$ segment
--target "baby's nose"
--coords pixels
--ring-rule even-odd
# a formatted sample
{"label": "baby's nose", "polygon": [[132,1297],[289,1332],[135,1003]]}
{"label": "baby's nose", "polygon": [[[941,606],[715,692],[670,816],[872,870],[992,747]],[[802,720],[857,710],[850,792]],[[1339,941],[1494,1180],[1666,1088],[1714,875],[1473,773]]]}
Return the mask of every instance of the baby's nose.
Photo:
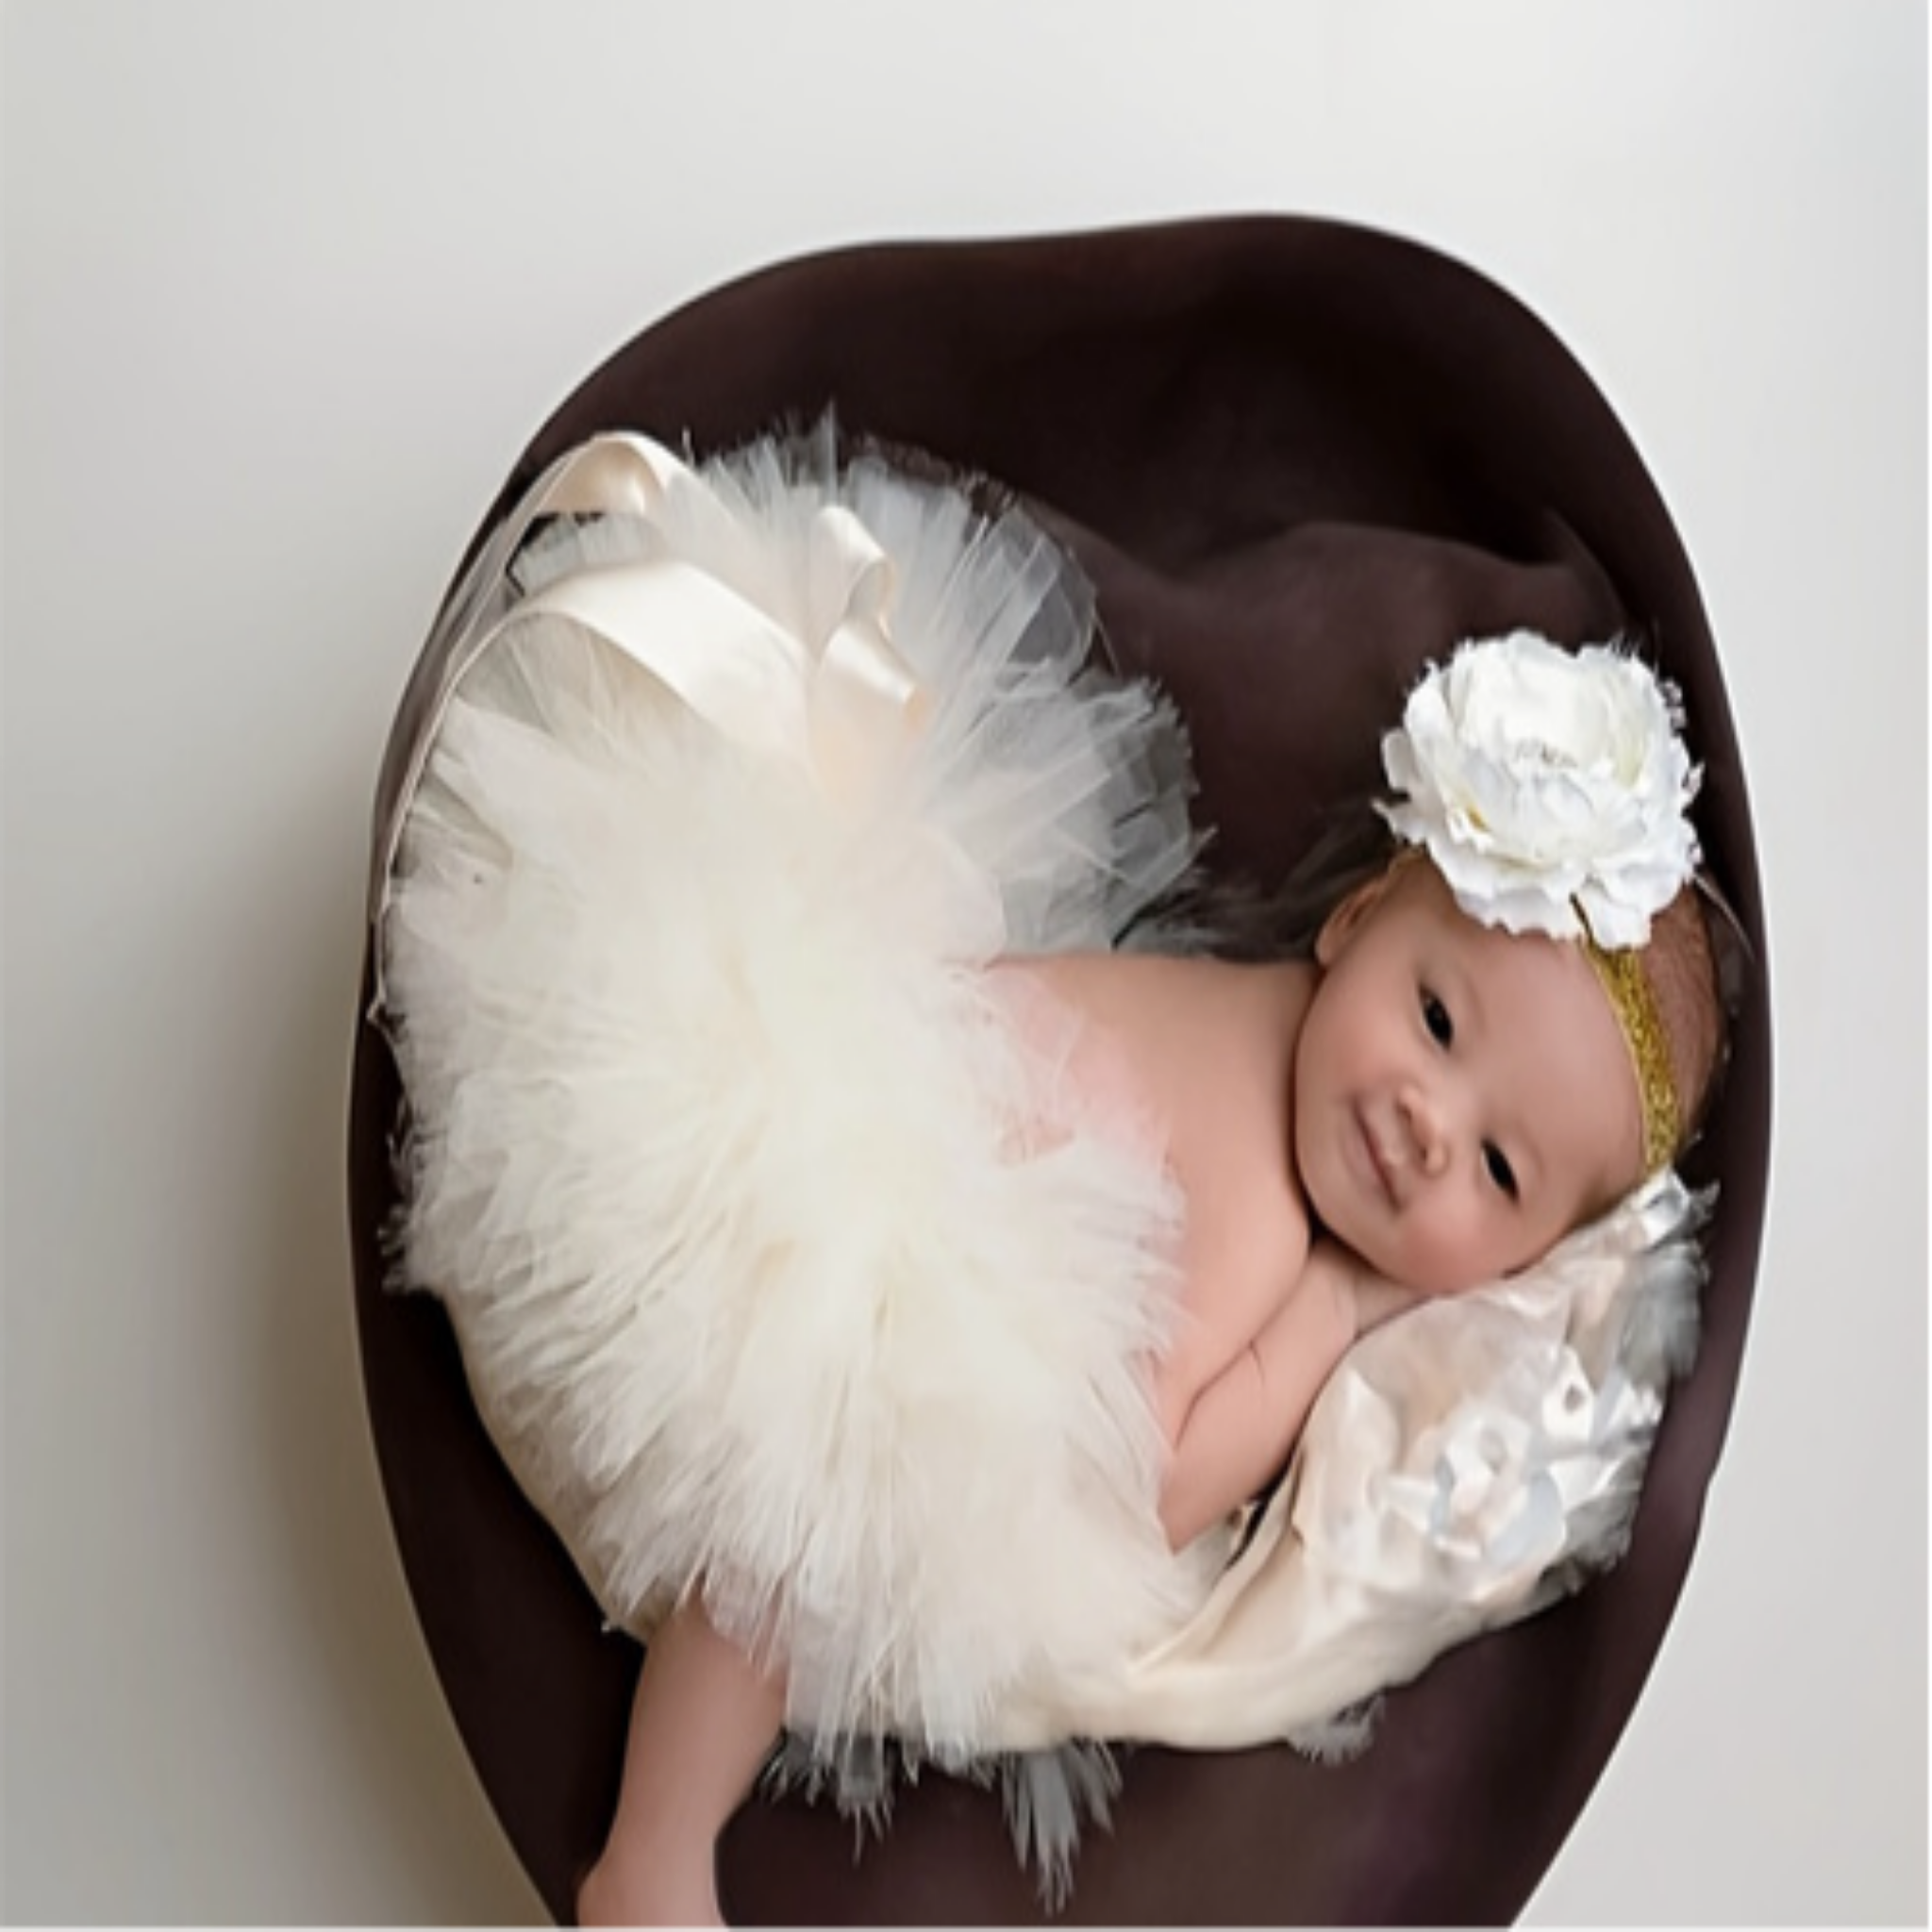
{"label": "baby's nose", "polygon": [[1404,1090],[1401,1101],[1402,1113],[1412,1142],[1417,1169],[1426,1175],[1440,1174],[1447,1165],[1448,1144],[1446,1123],[1438,1100],[1421,1084],[1412,1084]]}

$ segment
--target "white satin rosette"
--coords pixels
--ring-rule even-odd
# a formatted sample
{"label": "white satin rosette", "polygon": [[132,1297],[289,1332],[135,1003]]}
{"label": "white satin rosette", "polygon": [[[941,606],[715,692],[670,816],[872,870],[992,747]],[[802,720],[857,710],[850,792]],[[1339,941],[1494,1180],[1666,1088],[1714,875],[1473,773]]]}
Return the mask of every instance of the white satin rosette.
{"label": "white satin rosette", "polygon": [[1529,631],[1462,643],[1446,665],[1433,667],[1408,696],[1402,726],[1384,737],[1382,752],[1386,776],[1400,798],[1378,808],[1399,837],[1426,850],[1465,912],[1488,925],[1565,939],[1588,936],[1606,950],[1642,944],[1651,921],[1692,874],[1699,848],[1687,812],[1700,782],[1679,733],[1681,712],[1674,689],[1626,651],[1604,644],[1568,651]]}

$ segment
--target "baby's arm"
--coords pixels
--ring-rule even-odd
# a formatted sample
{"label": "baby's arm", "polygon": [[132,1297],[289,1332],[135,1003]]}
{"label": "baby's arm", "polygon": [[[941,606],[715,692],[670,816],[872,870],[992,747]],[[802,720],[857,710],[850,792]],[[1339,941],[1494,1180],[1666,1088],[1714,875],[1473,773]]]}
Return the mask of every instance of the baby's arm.
{"label": "baby's arm", "polygon": [[1351,1256],[1328,1242],[1318,1242],[1310,1251],[1293,1288],[1242,1352],[1197,1393],[1176,1432],[1158,1510],[1171,1547],[1177,1550],[1256,1493],[1285,1462],[1320,1389],[1357,1332],[1357,1290],[1361,1271]]}

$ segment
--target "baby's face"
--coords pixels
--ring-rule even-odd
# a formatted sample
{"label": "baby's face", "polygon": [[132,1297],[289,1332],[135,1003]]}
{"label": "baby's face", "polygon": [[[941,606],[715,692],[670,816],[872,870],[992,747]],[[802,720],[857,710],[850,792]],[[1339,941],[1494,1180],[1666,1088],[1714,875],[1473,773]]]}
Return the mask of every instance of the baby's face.
{"label": "baby's face", "polygon": [[1589,962],[1575,944],[1489,929],[1464,916],[1431,864],[1403,864],[1332,917],[1317,949],[1324,970],[1296,1049],[1293,1127],[1297,1168],[1313,1210],[1330,1233],[1386,1278],[1433,1293],[1455,1292],[1530,1265],[1565,1234],[1612,1204],[1641,1177],[1641,1120],[1634,1073],[1618,1023]]}

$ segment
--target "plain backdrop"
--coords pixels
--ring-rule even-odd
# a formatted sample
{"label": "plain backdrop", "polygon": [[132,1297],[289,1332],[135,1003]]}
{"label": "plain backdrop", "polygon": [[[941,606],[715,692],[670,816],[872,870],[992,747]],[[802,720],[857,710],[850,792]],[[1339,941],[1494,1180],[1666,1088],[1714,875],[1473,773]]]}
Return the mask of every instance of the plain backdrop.
{"label": "plain backdrop", "polygon": [[1916,0],[983,0],[950,6],[885,1],[28,0],[4,11],[5,1900],[12,1920],[500,1921],[537,1911],[455,1738],[399,1576],[359,1397],[345,1232],[344,1113],[368,804],[391,710],[458,550],[529,432],[596,361],[671,307],[766,262],[845,242],[1045,231],[1240,210],[1316,213],[1385,226],[1457,255],[1527,301],[1591,371],[1646,456],[1700,574],[1747,757],[1766,881],[1778,1054],[1774,1171],[1753,1339],[1700,1552],[1650,1686],[1600,1790],[1530,1908],[1536,1922],[1901,1922],[1926,1914],[1925,1367],[1926,22]]}

